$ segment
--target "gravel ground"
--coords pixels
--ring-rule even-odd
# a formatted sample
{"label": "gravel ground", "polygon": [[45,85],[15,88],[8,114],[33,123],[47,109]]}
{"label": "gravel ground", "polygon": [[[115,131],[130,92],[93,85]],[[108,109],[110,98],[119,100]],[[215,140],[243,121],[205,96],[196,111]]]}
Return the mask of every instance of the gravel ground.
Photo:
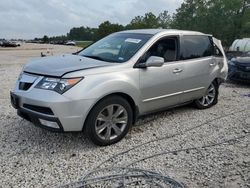
{"label": "gravel ground", "polygon": [[96,147],[83,137],[83,133],[69,133],[61,134],[49,132],[36,127],[17,116],[15,110],[11,107],[9,99],[9,92],[13,86],[23,64],[30,58],[38,57],[42,51],[48,50],[54,54],[74,52],[78,49],[74,47],[43,45],[37,45],[25,44],[21,48],[13,50],[0,48],[0,176],[0,187],[56,187],[77,181],[92,170],[108,167],[130,167],[153,171],[172,178],[188,187],[250,187],[250,89],[250,85],[226,83],[221,86],[219,101],[215,107],[205,110],[197,110],[190,106],[181,107],[142,118],[132,129],[125,139],[115,145],[104,147]]}

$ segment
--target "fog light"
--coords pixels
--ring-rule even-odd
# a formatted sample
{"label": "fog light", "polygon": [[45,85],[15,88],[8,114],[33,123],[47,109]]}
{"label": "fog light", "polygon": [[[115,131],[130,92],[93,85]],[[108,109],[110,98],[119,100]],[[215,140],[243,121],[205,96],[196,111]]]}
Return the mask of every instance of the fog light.
{"label": "fog light", "polygon": [[53,128],[55,128],[59,129],[60,128],[58,124],[56,123],[58,122],[49,121],[41,119],[39,119],[40,123],[45,126]]}

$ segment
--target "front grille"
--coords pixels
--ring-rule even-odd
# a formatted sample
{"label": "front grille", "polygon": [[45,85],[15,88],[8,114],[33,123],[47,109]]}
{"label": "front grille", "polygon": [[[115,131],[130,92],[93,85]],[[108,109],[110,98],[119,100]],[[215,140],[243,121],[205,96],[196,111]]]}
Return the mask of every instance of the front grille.
{"label": "front grille", "polygon": [[20,82],[19,85],[19,89],[22,90],[27,91],[33,84],[34,83],[30,83]]}
{"label": "front grille", "polygon": [[44,114],[50,115],[54,115],[53,111],[49,108],[48,107],[34,106],[36,105],[23,104],[23,107],[30,110]]}
{"label": "front grille", "polygon": [[238,65],[238,69],[245,72],[250,72],[250,65],[248,66]]}

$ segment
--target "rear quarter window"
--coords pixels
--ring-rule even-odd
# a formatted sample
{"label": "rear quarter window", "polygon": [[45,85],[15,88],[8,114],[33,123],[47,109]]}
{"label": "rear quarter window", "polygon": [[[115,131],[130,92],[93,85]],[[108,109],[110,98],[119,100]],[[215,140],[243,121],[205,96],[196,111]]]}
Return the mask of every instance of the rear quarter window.
{"label": "rear quarter window", "polygon": [[212,41],[209,36],[200,36],[196,35],[198,36],[183,36],[181,40],[180,53],[180,59],[183,60],[199,58],[205,57],[212,56],[214,52],[214,48],[212,42]]}

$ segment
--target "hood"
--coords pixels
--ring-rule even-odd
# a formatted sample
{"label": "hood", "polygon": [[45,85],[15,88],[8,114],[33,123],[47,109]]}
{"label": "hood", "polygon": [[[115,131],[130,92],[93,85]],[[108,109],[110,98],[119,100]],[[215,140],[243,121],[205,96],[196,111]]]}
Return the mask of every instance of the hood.
{"label": "hood", "polygon": [[76,71],[106,66],[110,66],[115,64],[89,58],[76,55],[63,55],[61,56],[45,57],[34,60],[29,63],[25,65],[24,70],[26,72],[50,76],[60,77],[67,73]]}
{"label": "hood", "polygon": [[244,64],[250,64],[250,57],[236,57],[238,58],[234,58],[231,60],[237,63]]}

